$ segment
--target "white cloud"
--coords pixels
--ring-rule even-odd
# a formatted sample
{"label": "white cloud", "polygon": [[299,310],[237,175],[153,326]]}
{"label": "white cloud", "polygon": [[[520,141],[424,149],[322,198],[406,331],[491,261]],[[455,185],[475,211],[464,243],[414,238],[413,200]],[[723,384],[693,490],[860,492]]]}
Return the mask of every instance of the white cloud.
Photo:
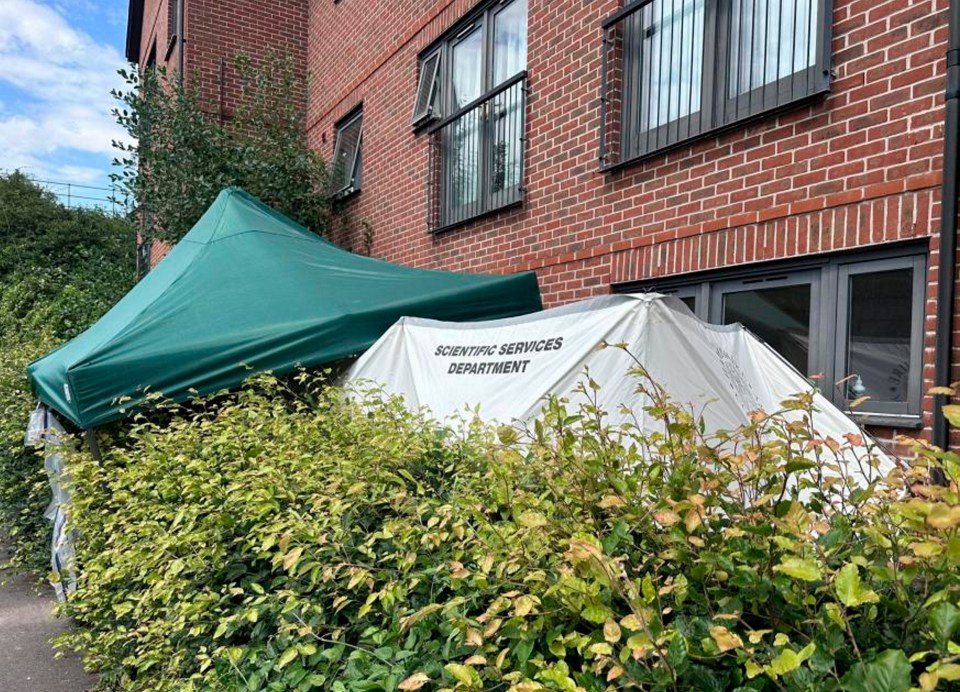
{"label": "white cloud", "polygon": [[[122,81],[115,71],[126,63],[116,48],[96,41],[88,34],[70,25],[63,13],[36,0],[0,0],[0,94],[4,107],[0,109],[0,169],[20,168],[37,176],[61,175],[80,182],[103,178],[113,154],[111,140],[125,138],[123,131],[117,126],[111,113],[114,103],[110,90],[122,87]],[[102,161],[102,168],[91,165]]]}

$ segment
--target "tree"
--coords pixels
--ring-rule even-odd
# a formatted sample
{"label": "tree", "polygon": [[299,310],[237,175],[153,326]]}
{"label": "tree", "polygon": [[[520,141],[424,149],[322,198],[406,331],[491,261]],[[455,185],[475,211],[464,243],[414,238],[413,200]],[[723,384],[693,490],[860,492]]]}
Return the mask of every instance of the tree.
{"label": "tree", "polygon": [[114,142],[121,154],[114,162],[122,170],[111,177],[140,216],[146,237],[172,242],[179,240],[193,225],[223,188],[236,184],[320,235],[326,235],[328,225],[327,174],[322,157],[308,146],[304,127],[303,80],[297,76],[291,59],[268,55],[259,65],[242,56],[235,60],[243,88],[235,114],[225,123],[205,112],[203,99],[195,81],[185,83],[162,71],[120,70],[128,89],[113,94],[122,103],[113,112],[133,143]]}

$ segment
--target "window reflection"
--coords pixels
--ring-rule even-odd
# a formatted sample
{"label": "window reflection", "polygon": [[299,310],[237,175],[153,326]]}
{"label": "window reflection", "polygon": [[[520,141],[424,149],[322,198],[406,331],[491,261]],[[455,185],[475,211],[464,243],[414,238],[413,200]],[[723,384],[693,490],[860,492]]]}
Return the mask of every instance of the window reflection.
{"label": "window reflection", "polygon": [[727,293],[724,297],[723,308],[723,324],[730,324],[739,322],[776,350],[800,372],[805,375],[809,373],[809,357],[811,302],[811,284],[802,284],[782,287],[765,288]]}
{"label": "window reflection", "polygon": [[851,377],[846,382],[847,398],[852,400],[867,395],[874,401],[900,402],[907,401],[911,358],[911,335],[913,320],[913,269],[904,269],[854,275],[850,279],[847,359],[846,373]]}

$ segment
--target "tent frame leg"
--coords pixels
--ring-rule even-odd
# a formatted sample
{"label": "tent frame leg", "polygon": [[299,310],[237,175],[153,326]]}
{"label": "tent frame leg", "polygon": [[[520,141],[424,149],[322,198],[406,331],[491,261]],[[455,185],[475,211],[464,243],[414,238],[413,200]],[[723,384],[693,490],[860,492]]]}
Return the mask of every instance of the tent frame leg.
{"label": "tent frame leg", "polygon": [[99,462],[102,458],[99,446],[97,441],[95,429],[93,428],[85,428],[85,435],[88,447],[95,460]]}

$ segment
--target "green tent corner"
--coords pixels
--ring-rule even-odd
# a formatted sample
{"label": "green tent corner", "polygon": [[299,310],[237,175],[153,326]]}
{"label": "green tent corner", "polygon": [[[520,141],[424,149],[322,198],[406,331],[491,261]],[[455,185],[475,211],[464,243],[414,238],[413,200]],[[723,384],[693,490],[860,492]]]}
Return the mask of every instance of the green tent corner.
{"label": "green tent corner", "polygon": [[408,268],[347,252],[315,235],[236,187],[224,190],[199,221],[162,262],[93,326],[66,344],[27,366],[28,375],[37,397],[83,429],[123,418],[120,397],[140,398],[149,389],[176,401],[237,386],[253,372],[269,370],[282,375],[302,366],[315,367],[363,352],[403,315],[449,320],[474,321],[526,314],[542,308],[536,277],[532,272],[506,276],[483,276]]}

